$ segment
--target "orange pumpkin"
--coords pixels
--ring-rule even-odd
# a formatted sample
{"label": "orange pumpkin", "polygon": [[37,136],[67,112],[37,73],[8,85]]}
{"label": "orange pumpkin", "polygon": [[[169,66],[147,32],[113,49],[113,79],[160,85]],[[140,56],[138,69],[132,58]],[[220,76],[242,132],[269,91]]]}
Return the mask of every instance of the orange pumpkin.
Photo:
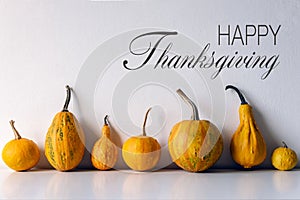
{"label": "orange pumpkin", "polygon": [[68,111],[68,106],[70,101],[71,95],[71,88],[68,86],[66,86],[67,90],[67,97],[62,111],[56,114],[49,128],[46,136],[45,145],[45,155],[50,164],[56,169],[60,171],[67,171],[75,168],[81,161],[84,155],[85,148],[84,143],[84,134],[76,118],[72,113]]}
{"label": "orange pumpkin", "polygon": [[35,166],[38,162],[40,158],[40,152],[38,147],[36,143],[35,143],[31,140],[24,138],[22,138],[14,126],[15,121],[11,120],[10,123],[15,135],[15,139],[10,141],[4,147],[2,153],[2,158],[6,165],[12,169],[18,171],[23,171],[28,170]]}
{"label": "orange pumpkin", "polygon": [[207,120],[200,120],[197,107],[190,98],[186,96],[182,90],[178,89],[177,92],[180,97],[192,108],[193,112],[191,120],[184,120],[174,125],[171,131],[168,141],[168,145],[169,151],[173,161],[181,168],[187,171],[194,172],[203,171],[209,168],[214,165],[221,155],[223,150],[223,140],[221,135],[217,127],[213,124]]}
{"label": "orange pumpkin", "polygon": [[297,153],[286,145],[286,143],[282,141],[283,145],[283,147],[277,147],[273,152],[271,158],[272,165],[277,169],[282,171],[291,170],[296,166],[298,162]]}
{"label": "orange pumpkin", "polygon": [[106,115],[104,119],[104,125],[102,128],[102,135],[100,139],[96,141],[93,147],[91,155],[91,161],[94,167],[100,170],[107,170],[113,168],[116,162],[117,162],[118,150],[116,145],[111,141],[110,134],[110,129],[108,123],[108,119],[107,121],[108,116]]}
{"label": "orange pumpkin", "polygon": [[135,136],[131,137],[123,144],[122,151],[122,155],[125,162],[131,169],[138,171],[144,171],[149,170],[154,168],[158,162],[160,158],[161,152],[161,147],[158,141],[152,137],[147,136],[146,133],[146,128],[145,128],[148,115],[151,109],[152,108],[149,108],[146,113],[143,125],[143,134],[139,136]]}

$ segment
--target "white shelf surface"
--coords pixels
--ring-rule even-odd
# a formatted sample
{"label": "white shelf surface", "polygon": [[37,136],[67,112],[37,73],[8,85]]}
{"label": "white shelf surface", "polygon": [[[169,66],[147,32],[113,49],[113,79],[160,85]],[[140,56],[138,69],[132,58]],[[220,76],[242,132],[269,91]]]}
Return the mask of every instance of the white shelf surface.
{"label": "white shelf surface", "polygon": [[134,172],[130,170],[121,170],[101,171],[93,170],[83,171],[61,172],[53,170],[37,170],[25,172],[15,172],[8,169],[0,169],[0,199],[300,199],[300,169],[295,169],[291,171],[263,170],[244,171],[234,170],[211,170],[200,173],[191,173],[176,169],[167,169],[154,172]]}

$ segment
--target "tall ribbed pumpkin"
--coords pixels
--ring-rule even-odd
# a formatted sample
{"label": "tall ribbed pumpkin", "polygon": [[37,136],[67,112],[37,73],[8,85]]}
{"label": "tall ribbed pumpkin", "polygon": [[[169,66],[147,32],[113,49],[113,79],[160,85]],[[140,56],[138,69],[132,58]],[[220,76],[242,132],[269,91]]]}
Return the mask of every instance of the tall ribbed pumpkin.
{"label": "tall ribbed pumpkin", "polygon": [[239,111],[240,123],[237,129],[233,135],[231,141],[230,148],[232,157],[235,162],[245,168],[250,168],[258,165],[262,163],[266,158],[267,152],[267,148],[263,136],[260,131],[255,121],[252,111],[252,107],[248,104],[243,95],[236,87],[231,85],[227,85],[225,90],[229,89],[233,89],[238,95],[241,101],[241,106],[240,104]]}
{"label": "tall ribbed pumpkin", "polygon": [[188,98],[182,90],[178,89],[177,92],[180,97],[192,108],[193,112],[191,120],[184,120],[175,124],[171,131],[168,141],[168,145],[169,151],[173,161],[181,168],[187,171],[194,172],[203,171],[211,167],[220,157],[222,153],[223,149],[223,140],[221,135],[217,127],[212,123],[206,120],[200,120],[197,107],[190,98]]}
{"label": "tall ribbed pumpkin", "polygon": [[49,128],[46,136],[45,145],[45,154],[47,159],[52,166],[56,169],[60,171],[67,171],[75,168],[81,161],[83,157],[85,148],[84,143],[84,134],[76,118],[72,113],[68,111],[68,106],[70,101],[71,95],[71,88],[68,86],[66,86],[67,90],[67,97],[62,111],[56,114]]}

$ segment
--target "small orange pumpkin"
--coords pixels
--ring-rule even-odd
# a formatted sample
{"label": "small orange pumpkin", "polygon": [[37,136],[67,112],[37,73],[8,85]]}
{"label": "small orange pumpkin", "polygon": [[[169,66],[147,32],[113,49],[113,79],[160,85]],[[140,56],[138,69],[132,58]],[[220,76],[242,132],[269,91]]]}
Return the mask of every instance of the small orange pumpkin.
{"label": "small orange pumpkin", "polygon": [[106,115],[104,119],[104,124],[102,128],[102,135],[100,139],[96,141],[93,147],[91,155],[91,161],[94,167],[100,170],[107,170],[113,168],[117,161],[118,151],[117,146],[111,141],[110,134],[110,129],[108,123],[108,119],[107,121],[108,116]]}
{"label": "small orange pumpkin", "polygon": [[38,162],[40,158],[40,152],[38,147],[36,143],[35,143],[31,140],[24,138],[22,138],[14,126],[15,121],[11,120],[10,123],[15,135],[15,139],[7,143],[4,147],[2,153],[2,158],[6,165],[12,169],[16,171],[23,171],[28,170],[35,166]]}
{"label": "small orange pumpkin", "polygon": [[295,151],[288,147],[285,142],[282,141],[282,142],[284,146],[282,147],[277,147],[273,152],[271,158],[272,165],[277,169],[282,171],[291,170],[297,165],[298,161],[297,155]]}
{"label": "small orange pumpkin", "polygon": [[146,113],[144,120],[143,127],[143,134],[139,136],[135,136],[131,137],[123,144],[122,151],[122,155],[125,162],[131,169],[138,171],[144,171],[153,169],[159,161],[161,153],[161,147],[159,143],[155,138],[147,136],[146,133],[146,128],[145,128],[148,115],[151,109],[152,108],[149,108]]}

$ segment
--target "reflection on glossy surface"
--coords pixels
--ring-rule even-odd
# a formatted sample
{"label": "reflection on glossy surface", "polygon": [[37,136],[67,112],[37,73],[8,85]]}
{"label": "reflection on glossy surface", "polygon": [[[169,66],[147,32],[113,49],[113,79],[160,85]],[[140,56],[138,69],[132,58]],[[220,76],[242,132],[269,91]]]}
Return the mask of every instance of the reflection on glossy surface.
{"label": "reflection on glossy surface", "polygon": [[[210,186],[208,185],[207,184],[207,178],[208,178],[206,174],[198,173],[194,173],[190,172],[182,171],[182,173],[177,176],[172,184],[172,186],[170,192],[172,198],[179,199],[185,198],[186,199],[195,199],[201,195],[204,199],[207,195],[204,193],[209,192],[203,187],[206,186]],[[189,187],[187,189],[186,185],[187,186]]]}
{"label": "reflection on glossy surface", "polygon": [[[123,183],[122,189],[123,197],[127,199],[140,199],[151,196],[155,196],[157,198],[163,198],[162,194],[163,195],[166,191],[164,191],[169,184],[170,179],[166,178],[164,174],[158,171],[154,172],[142,172],[126,173],[128,174],[124,182]],[[166,182],[162,185],[163,180]]]}
{"label": "reflection on glossy surface", "polygon": [[[184,172],[178,174],[172,185],[171,193],[173,198],[178,199],[197,199],[201,198],[206,199],[210,198],[219,199],[225,196],[225,195],[229,190],[225,187],[229,187],[225,182],[229,180],[219,177],[222,176],[223,178],[226,174],[211,172],[202,172],[198,173]],[[218,174],[221,176],[216,175]]]}
{"label": "reflection on glossy surface", "polygon": [[92,178],[92,173],[89,171],[84,171],[78,172],[80,171],[62,172],[56,171],[48,182],[46,190],[46,197],[52,199],[70,199],[74,198],[74,196],[77,198],[83,198],[92,194],[91,188]]}
{"label": "reflection on glossy surface", "polygon": [[123,173],[119,171],[111,170],[107,171],[99,171],[93,172],[92,182],[92,186],[94,198],[99,199],[106,199],[110,198],[112,199],[116,199],[120,198],[120,193],[122,193],[120,189],[127,176],[127,173]]}
{"label": "reflection on glossy surface", "polygon": [[[296,176],[295,174],[296,172],[294,171],[275,171],[273,174],[273,184],[275,185],[275,189],[279,192],[282,193],[286,193],[291,192],[295,188],[299,187],[299,176]],[[298,197],[300,198],[300,194]],[[300,171],[297,172],[299,173],[300,173]]]}
{"label": "reflection on glossy surface", "polygon": [[264,173],[261,171],[250,171],[244,170],[246,171],[240,171],[235,183],[232,187],[236,187],[237,191],[237,194],[239,194],[240,198],[244,198],[251,199],[258,198],[264,195],[268,190],[272,188],[271,180],[271,176],[264,176]]}
{"label": "reflection on glossy surface", "polygon": [[7,176],[7,177],[2,183],[1,187],[1,191],[3,195],[3,197],[11,199],[21,199],[25,197],[39,198],[43,198],[38,194],[40,193],[44,193],[45,189],[45,184],[49,179],[52,175],[50,174],[43,174],[41,177],[41,171],[30,171],[26,172],[13,172]]}
{"label": "reflection on glossy surface", "polygon": [[0,173],[1,188],[0,199],[8,198],[13,199],[225,199],[289,199],[294,198],[299,199],[300,195],[300,187],[299,183],[300,175],[300,170],[287,171],[267,170],[209,170],[205,172],[197,173],[186,172],[182,170],[161,170],[153,172],[135,172],[131,170],[120,170],[100,171],[96,170],[82,171],[61,172],[53,170],[46,170],[22,172],[14,172],[7,170],[1,170]]}

